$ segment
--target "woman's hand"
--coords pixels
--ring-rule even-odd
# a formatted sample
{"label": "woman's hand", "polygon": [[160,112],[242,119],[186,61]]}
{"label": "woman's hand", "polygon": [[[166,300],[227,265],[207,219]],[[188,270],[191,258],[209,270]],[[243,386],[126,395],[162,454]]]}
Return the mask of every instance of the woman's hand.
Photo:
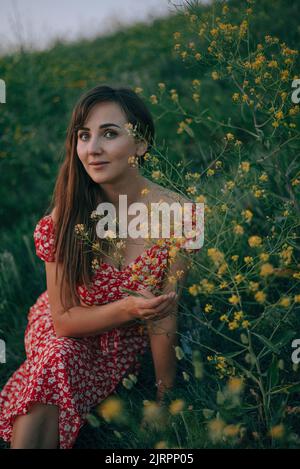
{"label": "woman's hand", "polygon": [[127,304],[126,310],[129,318],[128,320],[138,319],[143,320],[156,320],[161,319],[172,312],[176,306],[177,296],[175,292],[172,292],[168,294],[156,296],[152,294],[148,289],[142,289],[138,292],[145,297],[143,299],[142,297],[130,296],[123,299],[126,300]]}

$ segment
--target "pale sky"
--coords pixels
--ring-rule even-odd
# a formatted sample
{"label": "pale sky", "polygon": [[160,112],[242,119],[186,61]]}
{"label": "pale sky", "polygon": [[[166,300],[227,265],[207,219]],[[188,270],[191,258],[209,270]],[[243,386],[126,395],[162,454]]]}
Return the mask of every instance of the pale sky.
{"label": "pale sky", "polygon": [[0,0],[0,54],[10,50],[14,50],[21,44],[37,49],[44,49],[56,37],[65,38],[70,41],[82,37],[89,38],[114,31],[118,28],[118,24],[127,25],[139,21],[150,21],[154,18],[168,15],[177,10],[173,5],[185,3],[174,0]]}

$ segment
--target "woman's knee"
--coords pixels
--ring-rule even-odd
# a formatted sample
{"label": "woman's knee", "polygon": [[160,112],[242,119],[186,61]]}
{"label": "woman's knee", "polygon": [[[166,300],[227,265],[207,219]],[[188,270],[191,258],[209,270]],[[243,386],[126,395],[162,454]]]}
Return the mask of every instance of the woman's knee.
{"label": "woman's knee", "polygon": [[46,404],[39,402],[36,402],[32,403],[29,409],[29,413],[33,413],[37,414],[53,416],[58,416],[59,412],[59,407],[56,405],[50,404]]}

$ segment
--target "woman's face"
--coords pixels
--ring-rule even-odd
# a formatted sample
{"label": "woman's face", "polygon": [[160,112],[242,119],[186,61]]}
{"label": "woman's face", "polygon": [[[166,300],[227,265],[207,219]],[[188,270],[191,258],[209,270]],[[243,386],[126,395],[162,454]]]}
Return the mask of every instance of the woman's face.
{"label": "woman's face", "polygon": [[[120,181],[139,169],[130,167],[128,159],[136,154],[141,155],[145,153],[148,145],[144,142],[135,142],[134,137],[130,135],[124,126],[128,121],[120,106],[114,102],[102,102],[96,104],[91,110],[83,127],[77,131],[77,153],[86,171],[95,183],[103,184],[107,183],[110,184]],[[91,165],[98,162],[109,162],[105,164],[99,166]]]}

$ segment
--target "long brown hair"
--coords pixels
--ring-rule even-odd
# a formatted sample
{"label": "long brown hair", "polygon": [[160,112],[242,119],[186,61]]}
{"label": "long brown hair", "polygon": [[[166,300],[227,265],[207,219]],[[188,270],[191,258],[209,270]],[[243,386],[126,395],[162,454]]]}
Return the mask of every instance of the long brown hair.
{"label": "long brown hair", "polygon": [[[144,154],[152,148],[155,132],[152,116],[142,99],[130,88],[113,88],[104,84],[91,89],[82,95],[74,108],[68,128],[65,144],[65,157],[58,174],[50,206],[51,211],[55,206],[55,245],[56,261],[62,264],[62,281],[60,291],[60,296],[63,307],[67,309],[71,307],[67,302],[67,298],[71,298],[72,304],[76,305],[80,304],[80,297],[77,291],[77,285],[84,285],[88,288],[92,281],[93,272],[91,266],[93,255],[93,251],[87,251],[82,242],[76,238],[74,230],[76,224],[84,224],[88,231],[92,240],[96,240],[95,225],[90,218],[91,213],[103,199],[101,186],[92,180],[84,168],[77,154],[77,129],[83,126],[89,113],[95,104],[108,101],[118,103],[122,109],[130,123],[138,129],[139,135],[143,135],[149,146],[140,159],[140,165],[144,164]],[[56,275],[58,270],[57,264]]]}

